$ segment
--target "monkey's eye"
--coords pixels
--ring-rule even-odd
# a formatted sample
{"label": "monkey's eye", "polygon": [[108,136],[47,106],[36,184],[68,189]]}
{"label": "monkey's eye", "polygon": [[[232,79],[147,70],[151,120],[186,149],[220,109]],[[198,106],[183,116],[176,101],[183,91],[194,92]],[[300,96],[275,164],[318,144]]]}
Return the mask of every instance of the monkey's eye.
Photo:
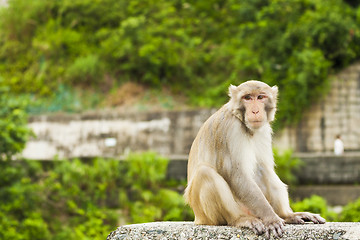
{"label": "monkey's eye", "polygon": [[256,98],[259,100],[263,100],[262,99],[266,98],[266,95],[260,95]]}
{"label": "monkey's eye", "polygon": [[243,99],[247,100],[251,100],[252,99],[251,95],[248,94],[248,95],[243,96]]}

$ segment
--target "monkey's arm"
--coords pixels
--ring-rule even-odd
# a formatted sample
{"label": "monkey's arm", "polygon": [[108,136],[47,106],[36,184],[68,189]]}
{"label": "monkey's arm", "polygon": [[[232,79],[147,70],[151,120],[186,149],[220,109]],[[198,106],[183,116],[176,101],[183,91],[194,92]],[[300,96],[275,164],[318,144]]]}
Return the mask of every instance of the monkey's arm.
{"label": "monkey's arm", "polygon": [[270,203],[275,212],[282,218],[286,218],[286,217],[291,215],[293,212],[290,207],[288,193],[287,186],[283,183],[275,172],[273,166],[264,166],[264,175],[262,179],[262,184],[265,185],[266,189],[266,197]]}
{"label": "monkey's arm", "polygon": [[243,174],[228,179],[228,183],[233,192],[237,199],[239,199],[241,203],[245,205],[245,206],[251,213],[253,215],[261,219],[266,222],[280,221],[280,219],[275,212],[267,200],[259,187],[253,178],[247,174]]}
{"label": "monkey's arm", "polygon": [[245,176],[237,176],[228,182],[229,185],[237,199],[245,206],[252,216],[254,216],[262,220],[263,223],[266,228],[265,233],[268,238],[271,232],[276,236],[281,236],[283,231],[284,220],[282,219],[276,214],[259,187],[256,183],[251,176]]}
{"label": "monkey's arm", "polygon": [[270,203],[274,210],[280,217],[284,219],[286,223],[295,224],[301,224],[306,221],[310,221],[317,224],[321,224],[325,223],[325,219],[319,215],[306,212],[298,212],[294,213],[290,207],[288,193],[286,185],[282,182],[275,172],[273,168],[267,168],[264,175],[263,182],[264,180],[268,190],[268,198]]}

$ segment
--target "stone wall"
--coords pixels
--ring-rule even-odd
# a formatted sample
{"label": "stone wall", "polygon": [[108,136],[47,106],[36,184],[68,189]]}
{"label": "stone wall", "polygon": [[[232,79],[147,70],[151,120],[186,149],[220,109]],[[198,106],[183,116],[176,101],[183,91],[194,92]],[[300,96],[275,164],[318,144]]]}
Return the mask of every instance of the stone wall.
{"label": "stone wall", "polygon": [[332,77],[333,78],[328,93],[323,97],[319,96],[318,101],[311,106],[304,114],[302,121],[296,127],[284,129],[282,133],[277,135],[276,142],[279,146],[286,148],[290,147],[299,152],[328,152],[333,151],[333,145],[336,134],[340,134],[344,143],[345,151],[360,151],[360,130],[359,126],[360,122],[360,63],[355,63]]}
{"label": "stone wall", "polygon": [[[23,153],[24,157],[32,159],[51,159],[55,156],[63,158],[103,156],[108,157],[119,157],[128,151],[136,151],[153,150],[167,156],[174,155],[184,155],[188,154],[192,142],[202,124],[215,110],[202,110],[158,112],[118,114],[110,112],[89,113],[76,115],[60,115],[38,116],[30,118],[29,125],[38,137],[29,141]],[[360,63],[356,63],[334,76],[329,93],[323,97],[319,97],[318,102],[313,104],[304,114],[303,120],[295,127],[285,129],[274,137],[274,145],[282,149],[291,148],[298,152],[332,152],[334,139],[337,134],[341,134],[345,147],[345,151],[360,151]]]}
{"label": "stone wall", "polygon": [[341,156],[335,156],[331,154],[297,154],[297,158],[298,157],[303,160],[304,164],[299,172],[297,173],[300,184],[349,184],[360,183],[360,153],[355,152],[353,153],[348,153]]}
{"label": "stone wall", "polygon": [[[290,197],[292,200],[299,201],[315,194],[324,197],[331,206],[344,205],[348,204],[351,201],[356,201],[360,195],[360,186],[354,185],[360,183],[360,153],[349,153],[342,156],[335,156],[331,154],[298,154],[304,163],[300,170],[296,174],[298,180],[299,178],[299,185],[290,185],[289,187]],[[168,167],[168,178],[185,179],[187,172],[187,156],[183,156],[182,160],[179,158],[171,161]]]}
{"label": "stone wall", "polygon": [[[299,180],[299,184],[304,185],[315,185],[354,184],[360,183],[360,153],[350,153],[342,156],[312,154],[296,154],[296,156],[302,160],[302,166],[296,173],[297,179]],[[186,179],[187,159],[187,154],[181,157],[183,158],[173,159],[168,167],[169,176],[179,179]]]}
{"label": "stone wall", "polygon": [[116,114],[110,113],[91,113],[75,115],[71,115],[63,114],[59,115],[39,116],[32,117],[29,122],[29,126],[37,137],[29,140],[22,154],[26,159],[50,160],[56,157],[61,158],[73,158],[77,157],[82,158],[98,156],[120,158],[129,151],[143,151],[152,150],[166,156],[183,155],[188,153],[193,140],[204,121],[211,115],[214,110],[200,110],[196,111],[181,111]]}

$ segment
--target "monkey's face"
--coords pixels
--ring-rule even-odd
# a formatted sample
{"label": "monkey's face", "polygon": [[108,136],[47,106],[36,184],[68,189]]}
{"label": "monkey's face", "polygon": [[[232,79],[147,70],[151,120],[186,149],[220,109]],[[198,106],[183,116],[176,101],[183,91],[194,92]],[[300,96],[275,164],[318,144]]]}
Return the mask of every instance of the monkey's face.
{"label": "monkey's face", "polygon": [[268,120],[266,112],[266,107],[265,107],[268,103],[268,98],[269,98],[265,92],[261,92],[259,93],[248,93],[241,97],[241,102],[244,107],[244,122],[247,126],[248,128],[253,129],[257,129],[263,126]]}
{"label": "monkey's face", "polygon": [[236,87],[234,86],[230,86],[229,93],[231,97],[230,104],[233,110],[233,114],[238,118],[245,124],[248,129],[254,130],[258,129],[266,123],[274,120],[276,109],[276,105],[278,89],[277,86],[271,87],[266,84],[262,82],[256,81],[248,81]]}

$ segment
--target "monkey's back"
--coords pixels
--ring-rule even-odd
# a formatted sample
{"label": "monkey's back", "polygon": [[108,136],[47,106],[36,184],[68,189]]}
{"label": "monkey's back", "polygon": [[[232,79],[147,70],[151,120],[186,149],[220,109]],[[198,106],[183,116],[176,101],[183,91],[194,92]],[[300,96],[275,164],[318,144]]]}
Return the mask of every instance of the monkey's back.
{"label": "monkey's back", "polygon": [[240,130],[235,128],[241,128],[241,124],[239,120],[233,115],[226,104],[207,119],[200,129],[191,147],[189,155],[188,168],[188,181],[190,181],[194,172],[199,165],[204,164],[212,167],[216,169],[222,168],[227,155],[229,155],[229,144],[228,140],[230,132],[236,130]]}

